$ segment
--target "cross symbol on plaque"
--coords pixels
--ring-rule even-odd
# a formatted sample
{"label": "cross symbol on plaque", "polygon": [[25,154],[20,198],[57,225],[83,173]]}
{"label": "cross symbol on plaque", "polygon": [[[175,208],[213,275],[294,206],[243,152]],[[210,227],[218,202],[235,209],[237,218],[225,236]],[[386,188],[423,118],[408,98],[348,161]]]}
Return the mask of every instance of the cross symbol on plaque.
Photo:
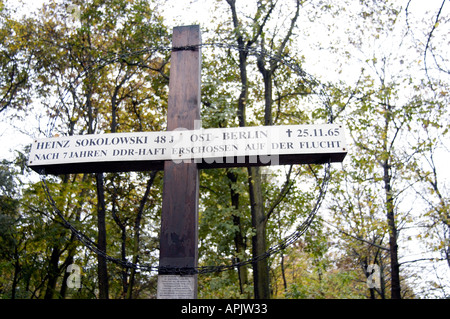
{"label": "cross symbol on plaque", "polygon": [[[199,169],[259,165],[273,165],[342,162],[347,152],[342,126],[334,124],[246,127],[204,130],[194,126],[200,121],[201,57],[201,47],[200,26],[174,27],[173,37],[167,118],[167,132],[117,133],[46,138],[33,141],[28,166],[42,174],[59,174],[132,171],[164,170],[158,285],[158,298],[197,298],[198,228]],[[173,270],[184,269],[182,277]]]}

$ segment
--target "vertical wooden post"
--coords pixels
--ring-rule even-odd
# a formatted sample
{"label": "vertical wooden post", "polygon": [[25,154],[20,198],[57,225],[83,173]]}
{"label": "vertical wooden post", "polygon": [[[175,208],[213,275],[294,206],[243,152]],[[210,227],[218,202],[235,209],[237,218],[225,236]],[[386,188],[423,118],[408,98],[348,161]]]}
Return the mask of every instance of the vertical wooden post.
{"label": "vertical wooden post", "polygon": [[[164,168],[164,180],[160,243],[160,269],[158,279],[158,298],[180,299],[197,298],[197,276],[193,270],[197,266],[198,254],[198,192],[199,185],[197,164],[193,162],[176,163],[172,161],[165,161]],[[174,130],[179,128],[194,129],[194,121],[200,119],[200,86],[201,54],[199,44],[201,44],[200,30],[199,26],[182,26],[173,29],[173,48],[171,59],[168,106],[168,130]],[[192,269],[186,273],[176,274],[171,272],[171,267]]]}

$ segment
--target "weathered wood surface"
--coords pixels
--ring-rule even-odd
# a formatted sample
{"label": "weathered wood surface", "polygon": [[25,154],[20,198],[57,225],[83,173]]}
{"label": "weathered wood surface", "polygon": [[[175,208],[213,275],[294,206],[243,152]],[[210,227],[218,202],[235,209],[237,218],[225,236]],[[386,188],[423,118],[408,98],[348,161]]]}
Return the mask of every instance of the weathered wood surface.
{"label": "weathered wood surface", "polygon": [[[167,160],[164,164],[164,183],[161,224],[160,247],[160,275],[165,274],[164,267],[171,267],[190,268],[197,267],[198,251],[198,209],[199,181],[197,164],[193,162],[177,164]],[[171,70],[169,86],[168,113],[168,130],[174,130],[178,128],[194,129],[194,121],[200,119],[200,81],[201,59],[200,47],[192,50],[173,50],[171,58]],[[174,27],[173,38],[173,48],[197,45],[200,44],[200,26]],[[197,290],[195,286],[195,295]]]}

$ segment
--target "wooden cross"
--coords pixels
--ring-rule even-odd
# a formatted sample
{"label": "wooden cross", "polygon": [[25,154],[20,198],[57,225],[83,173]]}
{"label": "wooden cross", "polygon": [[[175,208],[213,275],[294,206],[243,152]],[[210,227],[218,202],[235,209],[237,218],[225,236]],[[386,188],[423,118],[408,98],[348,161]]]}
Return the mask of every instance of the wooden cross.
{"label": "wooden cross", "polygon": [[[158,298],[197,298],[197,279],[196,270],[198,259],[198,207],[199,185],[198,169],[257,165],[318,164],[343,161],[347,152],[343,129],[338,124],[247,127],[216,129],[204,129],[195,126],[200,120],[201,39],[199,26],[184,26],[174,28],[172,49],[167,122],[167,132],[116,133],[48,138],[33,141],[28,166],[42,174],[58,174],[133,171],[164,170],[158,285]],[[173,272],[183,270],[183,274]]]}
{"label": "wooden cross", "polygon": [[[182,163],[176,163],[172,161],[164,161],[163,199],[161,219],[160,252],[159,267],[175,267],[196,269],[198,257],[198,214],[199,180],[197,164],[192,160]],[[175,28],[173,34],[173,48],[186,47],[186,50],[176,50],[172,51],[167,118],[167,130],[171,131],[180,128],[193,130],[196,122],[200,120],[201,83],[201,56],[200,49],[201,39],[199,26]],[[158,278],[158,285],[157,298],[182,298],[193,299],[197,297],[197,276],[194,272],[188,273],[184,276],[170,274],[160,270]],[[190,45],[194,48],[189,50]]]}

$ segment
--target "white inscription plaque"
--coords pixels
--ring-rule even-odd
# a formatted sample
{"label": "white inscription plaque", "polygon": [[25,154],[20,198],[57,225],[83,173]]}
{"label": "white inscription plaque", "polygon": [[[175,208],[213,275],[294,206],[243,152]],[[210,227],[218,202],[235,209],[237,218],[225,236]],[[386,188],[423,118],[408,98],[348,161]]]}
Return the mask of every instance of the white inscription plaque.
{"label": "white inscription plaque", "polygon": [[29,166],[36,171],[45,170],[49,173],[71,173],[76,172],[142,170],[149,163],[171,160],[175,162],[192,161],[206,165],[220,164],[259,163],[263,165],[279,165],[299,163],[340,162],[346,155],[347,149],[342,126],[335,124],[322,124],[318,125],[298,125],[222,128],[191,130],[179,130],[159,132],[113,133],[106,134],[71,136],[37,139],[32,145],[29,160]]}
{"label": "white inscription plaque", "polygon": [[157,299],[195,299],[196,297],[195,276],[164,275],[159,275],[158,278]]}

